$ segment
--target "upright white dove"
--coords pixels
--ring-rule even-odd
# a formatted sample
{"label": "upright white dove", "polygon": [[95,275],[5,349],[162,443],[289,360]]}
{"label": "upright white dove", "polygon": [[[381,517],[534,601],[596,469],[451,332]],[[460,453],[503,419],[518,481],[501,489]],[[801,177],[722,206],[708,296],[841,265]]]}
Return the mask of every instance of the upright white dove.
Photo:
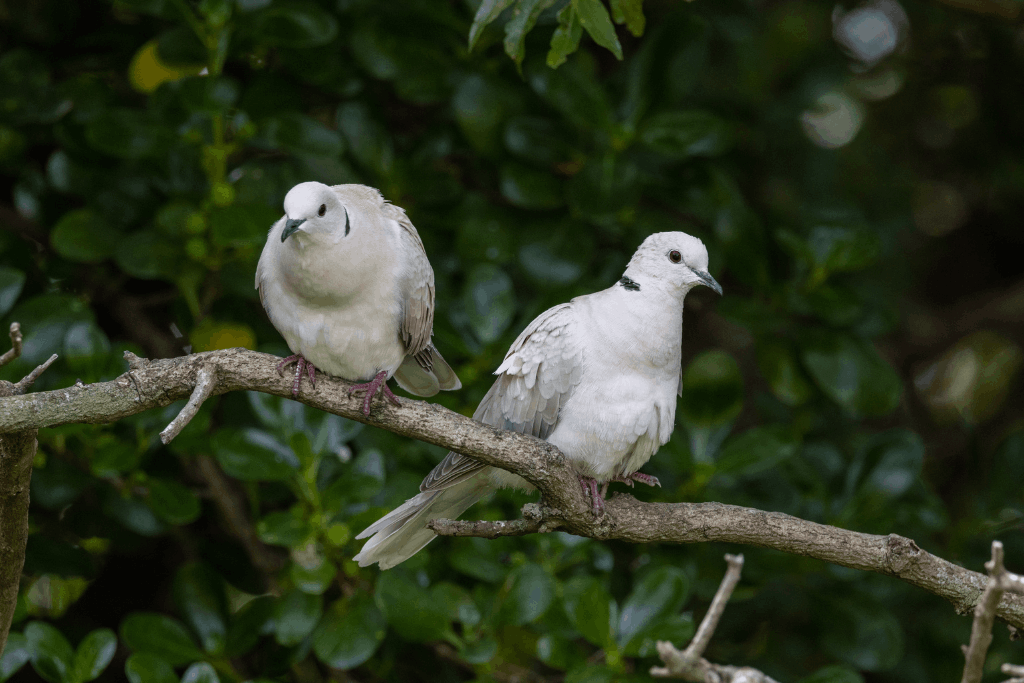
{"label": "upright white dove", "polygon": [[363,413],[369,415],[372,398],[380,389],[391,402],[399,402],[386,384],[392,375],[403,389],[418,396],[432,396],[441,389],[450,390],[461,388],[459,379],[431,343],[434,308],[434,275],[417,231],[402,209],[387,202],[377,190],[357,183],[330,187],[317,182],[304,182],[290,189],[284,200],[285,215],[271,227],[256,272],[255,284],[269,317],[294,354],[278,364],[278,372],[291,361],[297,364],[292,394],[297,396],[304,370],[315,387],[315,369],[346,379],[366,381],[351,388],[349,393],[364,391]]}
{"label": "upright white dove", "polygon": [[[633,255],[622,278],[615,286],[549,309],[534,320],[515,341],[496,373],[497,379],[472,416],[485,424],[539,437],[557,446],[573,464],[585,492],[591,496],[595,516],[603,512],[603,493],[609,481],[660,485],[655,477],[637,472],[672,435],[677,396],[682,392],[681,341],[684,296],[696,285],[706,285],[721,294],[721,287],[708,272],[708,253],[701,240],[679,231],[651,234]],[[452,451],[421,483],[420,493],[360,533],[357,538],[373,535],[355,558],[362,567],[376,562],[385,570],[409,558],[436,536],[424,525],[433,518],[457,518],[472,504],[498,487],[533,488],[524,479]]]}

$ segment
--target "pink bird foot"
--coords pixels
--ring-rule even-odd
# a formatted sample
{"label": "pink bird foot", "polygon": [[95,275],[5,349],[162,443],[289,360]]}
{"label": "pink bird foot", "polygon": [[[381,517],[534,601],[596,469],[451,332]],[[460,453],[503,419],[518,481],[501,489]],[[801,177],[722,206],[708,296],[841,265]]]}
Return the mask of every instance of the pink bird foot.
{"label": "pink bird foot", "polygon": [[284,376],[283,368],[293,362],[297,363],[292,390],[293,397],[297,397],[299,392],[302,375],[305,369],[312,387],[315,389],[315,377],[316,369],[313,363],[309,362],[300,354],[294,354],[282,360],[277,366],[277,371],[280,376]]}
{"label": "pink bird foot", "polygon": [[603,492],[598,490],[598,484],[595,479],[578,475],[578,479],[584,494],[590,496],[592,503],[592,509],[594,517],[601,517],[604,513],[604,501]]}
{"label": "pink bird foot", "polygon": [[639,482],[654,487],[661,487],[660,481],[654,476],[639,472],[635,472],[627,476],[617,476],[610,481],[614,481],[624,483],[633,488],[633,482]]}
{"label": "pink bird foot", "polygon": [[380,391],[386,399],[397,406],[401,405],[399,400],[390,389],[387,384],[387,371],[381,371],[369,382],[362,384],[353,385],[348,392],[349,396],[357,392],[365,392],[365,396],[363,402],[363,415],[369,417],[371,402],[374,396]]}

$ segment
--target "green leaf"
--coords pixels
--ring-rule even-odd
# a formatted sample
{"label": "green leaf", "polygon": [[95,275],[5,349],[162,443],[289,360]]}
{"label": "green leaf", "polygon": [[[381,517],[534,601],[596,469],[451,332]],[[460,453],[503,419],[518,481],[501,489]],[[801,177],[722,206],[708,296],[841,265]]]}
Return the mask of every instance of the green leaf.
{"label": "green leaf", "polygon": [[896,498],[907,492],[920,478],[924,459],[925,447],[921,437],[914,432],[904,429],[895,429],[874,436],[862,456],[866,466],[862,471],[860,489],[864,492],[876,493],[888,498]]}
{"label": "green leaf", "polygon": [[500,268],[491,264],[479,264],[470,271],[463,293],[463,301],[471,329],[482,343],[488,344],[500,338],[510,323],[515,310],[515,295],[511,278]]}
{"label": "green leaf", "polygon": [[582,36],[582,27],[574,3],[569,3],[557,15],[559,24],[552,36],[550,44],[550,48],[546,61],[548,66],[553,69],[564,63],[569,55],[577,50]]}
{"label": "green leaf", "polygon": [[594,40],[595,42],[611,51],[619,61],[623,59],[622,47],[618,39],[612,22],[607,9],[600,0],[573,0],[581,25]]}
{"label": "green leaf", "polygon": [[220,683],[219,677],[213,666],[207,662],[196,662],[188,667],[182,676],[181,683]]}
{"label": "green leaf", "polygon": [[757,344],[757,361],[762,374],[768,382],[772,392],[780,401],[791,406],[798,406],[803,404],[813,396],[813,387],[800,365],[793,350],[786,344],[768,341]]}
{"label": "green leaf", "polygon": [[273,149],[280,149],[301,156],[332,158],[338,158],[345,151],[344,143],[341,135],[313,118],[296,112],[286,112],[264,120],[260,127],[261,131],[260,143]]}
{"label": "green leaf", "polygon": [[63,634],[54,627],[43,622],[36,621],[28,624],[24,630],[24,635],[26,639],[32,665],[39,676],[50,683],[76,683],[71,676],[74,657],[74,653],[70,644]]}
{"label": "green leaf", "polygon": [[199,500],[191,489],[172,479],[162,479],[153,477],[146,480],[149,491],[148,504],[156,515],[166,522],[173,525],[182,525],[190,523],[198,518],[201,512]]}
{"label": "green leaf", "polygon": [[353,599],[335,602],[331,607],[313,635],[313,650],[319,660],[331,668],[345,670],[357,667],[367,661],[376,651],[386,634],[386,623],[385,618],[369,598],[363,595],[357,595]]}
{"label": "green leaf", "polygon": [[303,564],[293,562],[289,571],[289,576],[297,588],[304,592],[318,595],[324,593],[331,585],[337,573],[335,565],[318,553],[314,560]]}
{"label": "green leaf", "polygon": [[310,48],[328,44],[337,36],[339,28],[337,18],[314,3],[293,0],[282,2],[275,2],[271,6],[259,11],[255,21],[255,33],[260,40],[268,44],[294,48]]}
{"label": "green leaf", "polygon": [[253,429],[243,430],[220,429],[212,438],[212,447],[218,462],[228,475],[247,481],[278,481],[285,480],[297,474],[299,463],[291,451],[279,443],[270,434]]}
{"label": "green leaf", "polygon": [[273,616],[276,609],[276,598],[269,596],[260,596],[250,601],[240,608],[231,618],[226,640],[225,655],[232,658],[241,656],[250,651],[257,643],[261,635],[267,635],[272,632],[273,624]]}
{"label": "green leaf", "polygon": [[685,573],[677,567],[663,566],[647,573],[635,586],[623,604],[618,625],[618,643],[623,647],[654,621],[677,614],[681,610],[689,595],[689,582]]}
{"label": "green leaf", "polygon": [[24,635],[16,632],[10,632],[7,639],[5,648],[0,656],[0,683],[11,677],[27,663],[31,658],[28,642]]}
{"label": "green leaf", "polygon": [[837,226],[817,226],[811,232],[807,240],[808,247],[815,265],[827,272],[845,272],[861,270],[872,264],[877,258],[880,252],[880,244],[878,236],[874,231],[864,228],[852,228]]}
{"label": "green leaf", "polygon": [[839,665],[831,665],[819,669],[812,674],[800,680],[799,683],[863,683],[863,677],[856,671],[845,666]]}
{"label": "green leaf", "polygon": [[117,648],[117,639],[113,631],[104,628],[92,631],[81,641],[75,653],[72,670],[71,680],[77,683],[87,683],[95,679],[104,671],[111,661]]}
{"label": "green leaf", "polygon": [[819,637],[827,653],[850,664],[854,668],[871,672],[888,671],[899,663],[904,653],[904,629],[894,615],[883,610],[878,610],[866,604],[859,604],[851,600],[827,604],[823,613],[829,615]]}
{"label": "green leaf", "polygon": [[774,467],[795,455],[799,445],[786,427],[778,426],[763,426],[749,429],[726,443],[717,457],[716,462],[718,472],[733,475],[752,475]]}
{"label": "green leaf", "polygon": [[298,545],[307,539],[312,532],[301,506],[295,506],[288,511],[281,511],[270,513],[257,523],[257,534],[264,543],[289,547]]}
{"label": "green leaf", "polygon": [[131,276],[142,279],[170,278],[181,268],[181,259],[184,255],[180,242],[175,242],[159,234],[154,230],[144,230],[130,235],[120,241],[116,249],[115,259],[120,269]]}
{"label": "green leaf", "polygon": [[471,664],[484,664],[492,660],[497,653],[498,647],[497,641],[492,638],[486,637],[467,645],[459,651],[463,660]]}
{"label": "green leaf", "polygon": [[645,627],[631,636],[621,647],[622,654],[627,656],[644,657],[657,655],[656,644],[658,640],[665,640],[675,643],[688,643],[696,630],[691,614],[673,614],[649,622]]}
{"label": "green leaf", "polygon": [[475,16],[469,32],[468,43],[469,50],[472,51],[484,28],[497,18],[504,10],[512,4],[515,0],[483,0],[480,5]]}
{"label": "green leaf", "polygon": [[612,623],[613,614],[616,609],[614,601],[604,586],[598,579],[589,576],[573,577],[563,585],[563,605],[565,612],[574,628],[585,638],[593,644],[602,647],[614,644],[614,627]]}
{"label": "green leaf", "polygon": [[902,384],[896,371],[877,352],[870,344],[847,335],[824,331],[813,331],[800,342],[802,361],[812,378],[824,394],[854,415],[875,417],[890,414],[899,404],[902,392]]}
{"label": "green leaf", "polygon": [[502,609],[505,619],[514,625],[521,625],[533,622],[539,618],[547,611],[555,596],[556,586],[553,578],[540,565],[528,563],[518,567],[510,573],[508,591]]}
{"label": "green leaf", "polygon": [[720,155],[730,148],[733,138],[732,127],[714,114],[704,111],[692,110],[690,111],[672,111],[653,115],[645,121],[640,132],[640,140],[651,149],[670,157],[681,159],[696,156],[707,157]]}
{"label": "green leaf", "polygon": [[612,15],[615,22],[619,24],[624,24],[634,37],[639,37],[644,33],[645,25],[645,18],[642,9],[643,0],[610,0],[612,11]]}
{"label": "green leaf", "polygon": [[187,623],[199,637],[204,650],[209,654],[218,655],[222,653],[225,647],[227,628],[227,601],[223,580],[212,568],[203,563],[191,563],[183,566],[176,575],[173,586],[173,594],[176,605]]}
{"label": "green leaf", "polygon": [[236,204],[226,207],[214,207],[209,212],[209,224],[211,241],[216,246],[227,246],[242,247],[262,244],[265,240],[268,229],[280,216],[279,210],[264,206],[247,204]]}
{"label": "green leaf", "polygon": [[540,14],[554,3],[554,0],[518,0],[512,16],[505,26],[505,34],[504,47],[506,54],[513,59],[517,67],[521,67],[525,52],[524,42],[526,36],[534,26]]}
{"label": "green leaf", "polygon": [[88,369],[106,360],[105,356],[110,350],[110,342],[106,335],[99,326],[90,321],[84,321],[73,324],[64,335],[63,349],[63,358],[72,370]]}
{"label": "green leaf", "polygon": [[277,640],[281,645],[288,646],[296,645],[308,636],[317,625],[323,613],[323,603],[320,595],[313,595],[294,589],[279,600],[275,612],[275,635]]}
{"label": "green leaf", "polygon": [[394,161],[394,146],[386,127],[372,116],[369,107],[362,103],[349,102],[339,107],[336,119],[339,128],[344,135],[351,154],[361,166],[383,177],[392,172]]}
{"label": "green leaf", "polygon": [[7,267],[0,267],[0,316],[5,316],[13,307],[22,291],[25,280],[25,275],[22,271]]}
{"label": "green leaf", "polygon": [[415,642],[424,642],[439,639],[450,627],[450,621],[444,605],[438,604],[431,593],[396,572],[382,572],[378,578],[374,597],[377,606],[385,617],[389,625],[404,639]]}
{"label": "green leaf", "polygon": [[155,659],[174,666],[180,666],[203,658],[203,653],[195,644],[184,625],[172,618],[161,614],[144,612],[130,613],[120,624],[120,639],[131,649],[137,652],[153,655]]}
{"label": "green leaf", "polygon": [[125,666],[125,672],[130,683],[179,683],[171,665],[159,656],[148,652],[134,654],[128,657]]}
{"label": "green leaf", "polygon": [[64,214],[53,230],[50,237],[51,244],[55,251],[68,260],[89,263],[97,263],[113,255],[119,239],[118,234],[96,213],[90,209],[77,209]]}

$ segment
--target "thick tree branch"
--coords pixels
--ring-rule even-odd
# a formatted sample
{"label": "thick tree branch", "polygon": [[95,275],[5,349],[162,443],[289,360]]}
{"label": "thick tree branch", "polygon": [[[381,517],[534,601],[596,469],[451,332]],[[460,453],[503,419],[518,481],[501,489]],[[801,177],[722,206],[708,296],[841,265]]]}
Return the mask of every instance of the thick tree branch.
{"label": "thick tree branch", "polygon": [[754,668],[712,664],[702,656],[713,635],[730,597],[740,577],[744,560],[742,555],[735,556],[726,554],[728,568],[707,612],[689,646],[681,652],[670,641],[657,641],[656,647],[665,667],[651,667],[650,674],[657,678],[677,678],[697,683],[778,683],[773,679]]}
{"label": "thick tree branch", "polygon": [[[595,519],[567,459],[551,444],[520,434],[494,429],[432,403],[403,399],[400,408],[375,399],[370,417],[363,418],[360,399],[347,396],[348,382],[323,375],[315,389],[304,387],[298,399],[306,405],[456,451],[518,474],[535,484],[544,495],[545,506],[513,527],[521,533],[561,528],[572,533],[602,540],[616,539],[639,543],[658,542],[683,543],[715,541],[753,545],[811,557],[844,566],[894,576],[949,600],[961,615],[973,610],[987,583],[987,578],[923,551],[912,540],[895,535],[875,536],[807,521],[783,514],[715,503],[643,503],[625,494],[608,500],[605,516]],[[291,381],[276,374],[277,357],[240,349],[230,349],[150,362],[126,353],[131,370],[113,381],[0,399],[0,434],[72,423],[107,423],[192,396],[200,368],[209,367],[217,379],[210,396],[238,390],[254,390],[284,397],[291,396]],[[1007,593],[1000,602],[996,614],[1014,627],[1024,628],[1024,597]],[[468,523],[436,524],[439,533],[465,532]],[[482,535],[502,535],[491,524]]]}

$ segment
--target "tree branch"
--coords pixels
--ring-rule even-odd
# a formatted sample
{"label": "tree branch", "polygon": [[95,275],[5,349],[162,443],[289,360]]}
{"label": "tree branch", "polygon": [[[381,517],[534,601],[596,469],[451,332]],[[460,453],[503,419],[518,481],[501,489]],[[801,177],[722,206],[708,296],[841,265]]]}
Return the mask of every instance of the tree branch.
{"label": "tree branch", "polygon": [[[970,642],[964,649],[965,657],[965,665],[961,683],[981,683],[986,655],[992,640],[992,629],[996,613],[996,608],[1005,591],[1021,592],[1022,577],[1007,572],[1004,565],[1004,550],[1001,541],[992,541],[992,559],[984,565],[989,573],[989,581],[981,598],[976,607]],[[1007,673],[1015,672],[1003,670]]]}
{"label": "tree branch", "polygon": [[754,668],[712,664],[702,656],[713,635],[730,597],[739,580],[743,564],[743,556],[726,554],[725,558],[728,564],[728,568],[707,612],[689,646],[683,651],[678,650],[670,641],[657,641],[656,647],[665,667],[651,667],[650,674],[657,678],[678,678],[697,683],[778,683],[773,679]]}
{"label": "tree branch", "polygon": [[[29,428],[0,434],[0,653],[3,652],[17,603],[28,535],[29,487],[33,462],[37,446],[37,429]],[[27,390],[38,376],[56,359],[55,355],[16,384],[0,380],[0,397],[11,397]],[[0,367],[21,355],[22,337],[19,324],[15,322],[10,327],[12,349],[0,356]]]}
{"label": "tree branch", "polygon": [[[608,501],[605,515],[595,520],[569,462],[555,446],[532,437],[492,428],[434,404],[403,398],[400,408],[375,399],[370,417],[362,416],[360,398],[347,396],[350,382],[324,375],[314,388],[304,388],[298,399],[309,406],[453,450],[524,477],[543,492],[544,506],[536,506],[520,523],[505,527],[524,533],[562,528],[573,534],[604,540],[682,543],[714,541],[747,544],[808,556],[843,566],[894,576],[949,600],[961,615],[973,610],[987,583],[987,578],[921,550],[912,540],[897,535],[875,536],[807,521],[787,515],[716,503],[642,503],[628,495],[616,495]],[[126,353],[130,371],[111,381],[0,399],[0,434],[72,423],[107,423],[192,396],[200,369],[208,366],[217,378],[210,396],[240,390],[252,390],[290,398],[292,381],[276,373],[277,357],[241,349],[228,349],[148,362]],[[1024,597],[1006,593],[998,606],[996,615],[1015,627],[1024,628]],[[448,535],[473,533],[474,523],[434,523],[436,531]],[[503,535],[492,524],[471,535]]]}

